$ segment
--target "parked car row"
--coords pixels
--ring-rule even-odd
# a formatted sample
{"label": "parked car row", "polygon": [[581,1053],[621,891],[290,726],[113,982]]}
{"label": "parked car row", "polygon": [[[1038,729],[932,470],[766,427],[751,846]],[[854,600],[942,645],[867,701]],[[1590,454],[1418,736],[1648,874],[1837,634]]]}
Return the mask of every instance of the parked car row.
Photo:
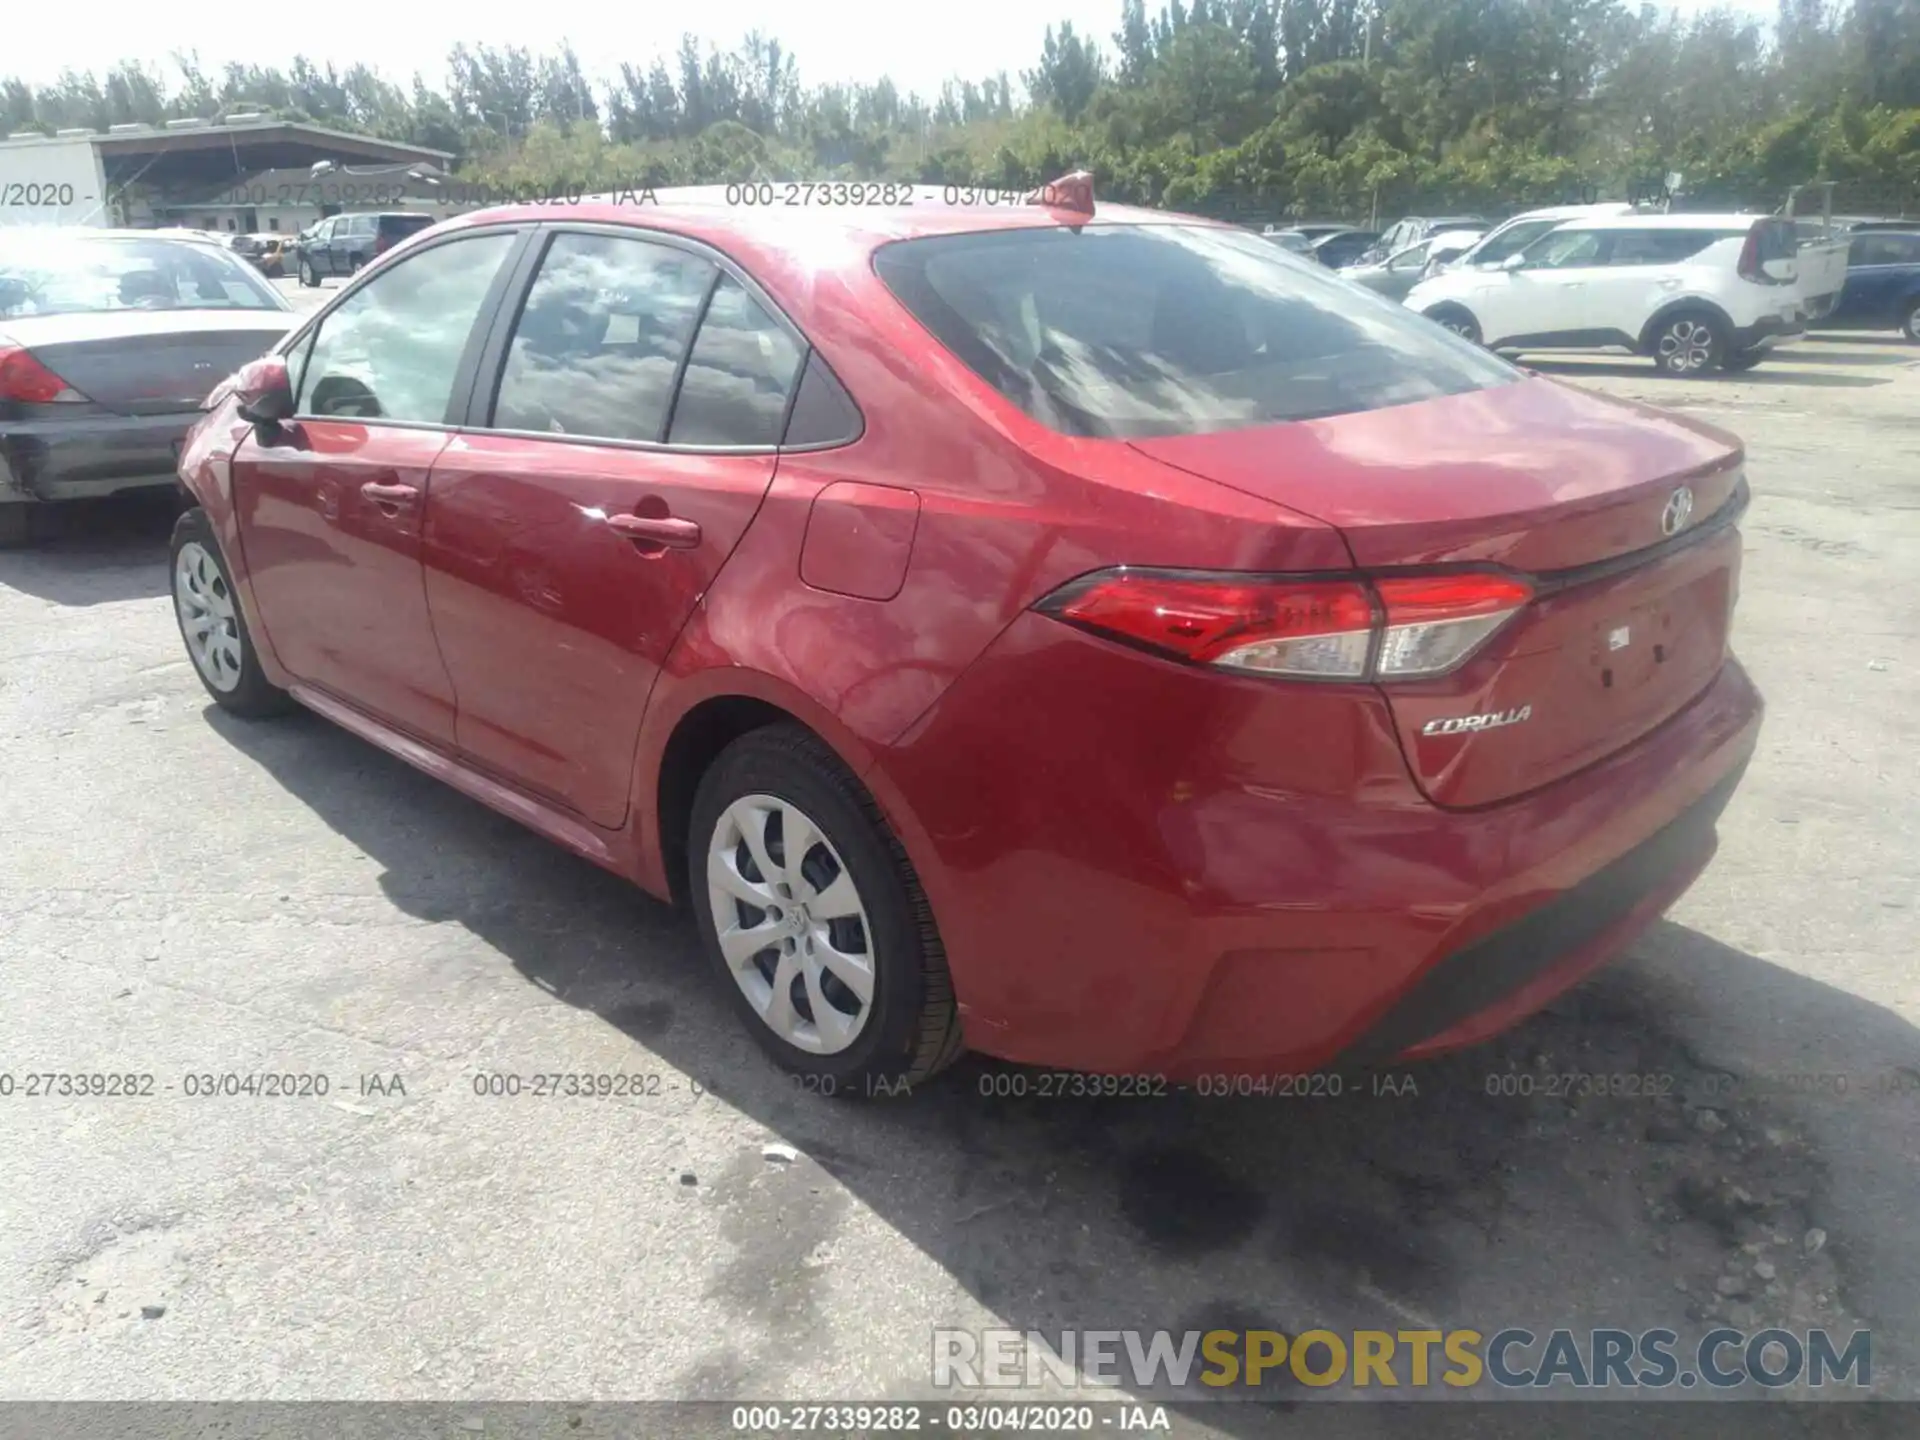
{"label": "parked car row", "polygon": [[[1490,229],[1468,229],[1462,216],[1439,221],[1412,216],[1389,230],[1381,245],[1341,273],[1358,284],[1396,298],[1472,341],[1512,353],[1573,348],[1622,348],[1647,356],[1669,374],[1752,369],[1777,345],[1811,327],[1896,329],[1920,341],[1920,223],[1854,218],[1831,224],[1748,214],[1657,214],[1621,203],[1528,211]],[[1439,222],[1463,227],[1440,232]]]}

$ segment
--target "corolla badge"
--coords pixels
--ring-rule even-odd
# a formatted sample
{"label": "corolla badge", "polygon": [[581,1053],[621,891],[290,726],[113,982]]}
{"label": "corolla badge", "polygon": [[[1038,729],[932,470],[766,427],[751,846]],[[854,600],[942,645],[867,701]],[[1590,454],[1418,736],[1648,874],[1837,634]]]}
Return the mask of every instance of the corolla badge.
{"label": "corolla badge", "polygon": [[1689,486],[1682,486],[1675,491],[1669,499],[1662,513],[1661,526],[1663,534],[1669,536],[1675,535],[1689,523],[1694,509],[1694,496]]}
{"label": "corolla badge", "polygon": [[1424,736],[1448,735],[1477,732],[1522,723],[1531,717],[1531,705],[1524,705],[1500,712],[1443,718],[1426,722],[1420,733]]}

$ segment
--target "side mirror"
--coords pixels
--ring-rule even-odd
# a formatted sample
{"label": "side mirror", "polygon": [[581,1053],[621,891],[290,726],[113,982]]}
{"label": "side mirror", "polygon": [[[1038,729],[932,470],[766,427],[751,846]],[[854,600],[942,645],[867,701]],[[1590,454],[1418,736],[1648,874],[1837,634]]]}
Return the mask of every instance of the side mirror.
{"label": "side mirror", "polygon": [[1518,252],[1506,258],[1500,265],[1500,269],[1507,272],[1513,272],[1525,268],[1527,262],[1524,252]]}
{"label": "side mirror", "polygon": [[284,358],[277,355],[268,355],[253,361],[240,369],[227,383],[231,388],[229,392],[238,402],[238,414],[254,425],[269,426],[276,425],[290,417],[295,409],[289,374]]}

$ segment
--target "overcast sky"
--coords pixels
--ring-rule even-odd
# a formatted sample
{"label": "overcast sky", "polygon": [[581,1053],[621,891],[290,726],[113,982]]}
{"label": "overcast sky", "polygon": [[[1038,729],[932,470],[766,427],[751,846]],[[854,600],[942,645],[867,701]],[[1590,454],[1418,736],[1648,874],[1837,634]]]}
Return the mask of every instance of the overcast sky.
{"label": "overcast sky", "polygon": [[[265,8],[158,4],[150,0],[91,0],[83,6],[84,24],[11,24],[0,52],[0,73],[46,84],[66,68],[102,72],[120,57],[139,59],[174,77],[170,55],[193,49],[210,72],[231,61],[283,64],[296,52],[342,67],[363,60],[402,85],[417,71],[437,85],[445,81],[445,55],[456,41],[550,49],[569,39],[595,80],[615,74],[621,61],[649,64],[656,55],[671,55],[685,29],[728,50],[753,28],[785,42],[797,57],[802,84],[876,79],[883,74],[931,99],[946,77],[977,79],[1005,69],[1014,80],[1035,62],[1047,23],[1068,19],[1106,44],[1117,25],[1121,0],[967,0],[960,4],[905,3],[901,0],[845,0],[797,5],[788,0],[705,0],[690,8],[619,5],[544,6],[521,0],[465,0],[453,5],[399,5],[373,11],[349,8],[338,25],[323,20],[328,8],[269,2]],[[1733,8],[1770,20],[1776,12],[1775,0],[1729,0]],[[1671,0],[1682,11],[1711,8],[1706,0]]]}

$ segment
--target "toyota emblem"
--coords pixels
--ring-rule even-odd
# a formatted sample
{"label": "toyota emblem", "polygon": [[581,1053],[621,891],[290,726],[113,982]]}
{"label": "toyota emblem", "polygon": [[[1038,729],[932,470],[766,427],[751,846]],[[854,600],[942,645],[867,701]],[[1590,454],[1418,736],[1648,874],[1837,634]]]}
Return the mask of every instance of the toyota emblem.
{"label": "toyota emblem", "polygon": [[1661,519],[1661,527],[1664,535],[1671,536],[1684,529],[1691,519],[1694,505],[1693,493],[1689,487],[1682,486],[1673,493],[1666,504]]}

